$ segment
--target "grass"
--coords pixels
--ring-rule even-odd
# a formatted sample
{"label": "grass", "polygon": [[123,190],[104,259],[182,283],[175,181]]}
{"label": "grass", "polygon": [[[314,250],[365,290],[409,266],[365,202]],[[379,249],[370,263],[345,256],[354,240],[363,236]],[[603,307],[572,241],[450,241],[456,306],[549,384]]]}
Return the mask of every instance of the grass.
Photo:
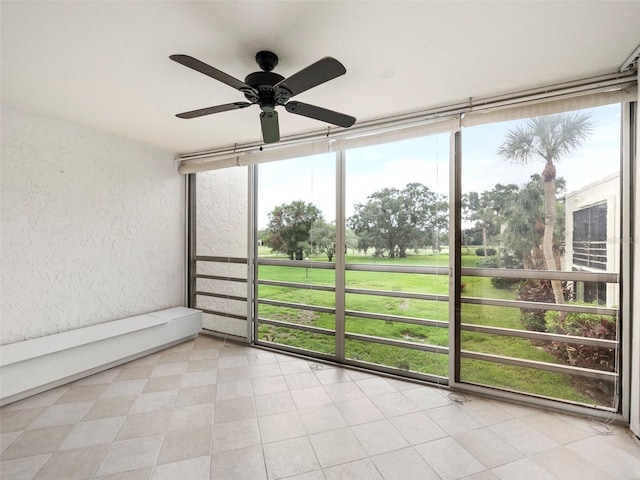
{"label": "grass", "polygon": [[[461,381],[584,403],[593,403],[589,396],[581,393],[570,376],[520,367],[514,367],[476,360],[461,359]],[[347,358],[428,374],[448,376],[448,356],[406,348],[347,339],[345,343],[345,354]],[[404,299],[385,296],[346,294],[344,307],[348,310],[435,320],[447,322],[449,317],[449,305],[447,301]],[[346,271],[347,288],[448,295],[448,275],[425,275],[379,272]],[[345,320],[346,332],[416,343],[447,347],[449,342],[448,329],[383,320],[365,319],[347,316]],[[461,349],[559,364],[558,359],[539,346],[525,339],[471,332],[461,332]],[[262,324],[259,328],[259,339],[331,355],[335,354],[335,339],[333,335],[314,334],[293,329]],[[461,315],[463,323],[522,329],[519,309],[480,305],[462,304]],[[326,269],[285,267],[262,265],[259,269],[259,278],[272,280],[331,286],[335,286],[335,271]],[[335,304],[334,293],[325,291],[260,285],[259,298],[333,308]],[[333,314],[265,305],[260,305],[258,316],[335,330],[335,319]],[[403,259],[393,259],[351,254],[347,255],[347,262],[388,265],[448,266],[448,254],[421,252]],[[495,289],[488,278],[463,277],[463,296],[506,299],[515,299],[515,292],[511,289]],[[477,255],[462,255],[462,266],[476,266]],[[310,260],[326,261],[326,257],[317,257]]]}

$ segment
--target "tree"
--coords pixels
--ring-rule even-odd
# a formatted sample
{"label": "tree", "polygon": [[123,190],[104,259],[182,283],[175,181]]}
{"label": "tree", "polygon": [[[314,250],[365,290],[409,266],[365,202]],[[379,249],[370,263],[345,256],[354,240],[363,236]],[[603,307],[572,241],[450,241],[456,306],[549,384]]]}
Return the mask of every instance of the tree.
{"label": "tree", "polygon": [[348,219],[347,224],[358,236],[358,248],[365,251],[373,247],[378,255],[388,253],[391,258],[405,257],[408,249],[418,249],[427,246],[438,247],[442,233],[448,230],[448,217],[442,213],[448,211],[448,203],[444,196],[431,191],[424,185],[417,183],[411,183],[401,190],[394,188],[385,188],[371,194],[365,203],[355,205],[355,214]]}
{"label": "tree", "polygon": [[518,189],[517,185],[513,184],[503,185],[499,183],[491,190],[480,193],[473,192],[463,195],[462,202],[464,215],[466,220],[475,222],[482,235],[482,243],[485,256],[486,255],[489,242],[489,238],[499,235],[501,231],[501,227],[505,220],[504,214],[506,209],[511,202],[514,194]]}
{"label": "tree", "polygon": [[[542,247],[545,227],[544,220],[544,183],[540,175],[536,174],[531,176],[531,180],[522,186],[514,196],[511,203],[506,207],[505,216],[507,220],[502,236],[503,249],[501,259],[501,266],[532,269],[545,269],[545,262]],[[555,299],[552,283],[548,280],[528,279],[519,283],[517,290],[517,299],[523,301],[553,303]],[[520,308],[521,320],[526,329],[536,331],[546,331],[545,310]],[[560,247],[564,237],[564,202],[557,202],[556,206],[558,220],[555,226],[553,240],[553,251],[555,260],[559,265],[560,253]],[[565,190],[566,182],[561,177],[556,180],[556,195],[562,195]]]}
{"label": "tree", "polygon": [[304,256],[304,251],[309,245],[309,233],[313,224],[317,221],[323,218],[322,213],[315,205],[299,200],[294,201],[289,204],[283,204],[274,208],[272,212],[268,215],[269,220],[265,242],[274,251],[287,254],[291,260],[302,260]]}
{"label": "tree", "polygon": [[[520,261],[523,267],[529,269],[545,269],[545,262],[542,247],[545,228],[544,219],[544,183],[540,174],[533,174],[529,182],[521,186],[504,209],[505,226],[501,236],[504,249]],[[564,237],[564,202],[556,202],[556,215],[557,219],[553,239],[554,260],[557,265],[560,260],[560,247]],[[566,189],[566,181],[560,176],[556,181],[556,196],[562,195]]]}
{"label": "tree", "polygon": [[[504,143],[500,146],[498,153],[505,159],[522,163],[526,163],[536,158],[544,160],[544,168],[542,174],[544,185],[544,230],[542,244],[542,249],[546,270],[559,270],[553,252],[553,235],[556,222],[556,165],[562,157],[577,149],[592,132],[592,127],[589,115],[584,113],[568,113],[562,114],[531,118],[523,125],[510,130]],[[554,280],[552,284],[555,302],[559,304],[565,303],[562,285],[560,281]]]}
{"label": "tree", "polygon": [[449,208],[448,199],[443,195],[436,194],[435,202],[429,207],[432,215],[431,226],[431,235],[427,237],[432,239],[431,244],[433,251],[440,252],[442,244],[448,245],[449,241]]}
{"label": "tree", "polygon": [[[345,233],[346,249],[351,249],[352,253],[358,250],[358,238],[355,232],[350,228],[346,228]],[[365,250],[365,254],[366,256],[366,252]]]}
{"label": "tree", "polygon": [[331,262],[336,252],[336,246],[335,242],[336,238],[336,231],[335,224],[326,222],[323,220],[317,220],[312,226],[309,233],[309,243],[311,247],[311,250],[314,254],[316,252],[327,255],[329,263]]}

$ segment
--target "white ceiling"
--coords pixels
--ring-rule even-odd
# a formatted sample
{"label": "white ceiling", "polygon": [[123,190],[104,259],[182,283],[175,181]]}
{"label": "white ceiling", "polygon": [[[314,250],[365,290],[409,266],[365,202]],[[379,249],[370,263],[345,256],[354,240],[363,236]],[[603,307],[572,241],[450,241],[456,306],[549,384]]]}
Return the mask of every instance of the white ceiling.
{"label": "white ceiling", "polygon": [[[297,100],[350,114],[363,121],[465,101],[472,97],[482,97],[616,71],[640,42],[640,1],[493,1],[378,1],[280,1],[159,1],[1,2],[2,102],[131,138],[173,152],[186,152],[260,140],[259,108],[254,107],[184,121],[173,116],[178,112],[244,100],[241,92],[169,60],[171,53],[189,54],[241,80],[257,68],[253,57],[258,50],[273,50],[281,59],[275,71],[286,77],[325,56],[334,56],[346,66],[347,74],[297,96]],[[325,129],[327,124],[281,111],[279,115],[282,135]]]}

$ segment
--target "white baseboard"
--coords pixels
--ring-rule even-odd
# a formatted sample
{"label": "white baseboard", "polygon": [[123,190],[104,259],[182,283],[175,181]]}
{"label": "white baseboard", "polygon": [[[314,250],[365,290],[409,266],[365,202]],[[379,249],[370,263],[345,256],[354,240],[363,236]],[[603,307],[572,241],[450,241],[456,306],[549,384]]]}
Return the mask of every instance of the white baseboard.
{"label": "white baseboard", "polygon": [[114,321],[7,345],[0,347],[0,405],[4,405],[54,387],[114,366],[194,337],[202,330],[202,313],[198,310],[181,307],[169,309]]}

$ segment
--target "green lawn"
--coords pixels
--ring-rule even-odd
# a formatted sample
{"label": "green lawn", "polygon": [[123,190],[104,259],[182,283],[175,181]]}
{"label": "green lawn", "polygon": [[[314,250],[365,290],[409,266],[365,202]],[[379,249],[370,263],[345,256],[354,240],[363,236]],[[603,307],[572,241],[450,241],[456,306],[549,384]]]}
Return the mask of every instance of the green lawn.
{"label": "green lawn", "polygon": [[[461,363],[461,377],[463,381],[586,403],[593,403],[588,396],[577,390],[569,376],[518,367],[513,367],[475,360],[464,359]],[[448,356],[405,348],[347,339],[344,350],[347,358],[423,373],[444,376],[448,376]],[[354,294],[347,294],[344,302],[347,310],[443,321],[447,323],[449,316],[449,303],[441,300],[423,300]],[[448,295],[448,276],[352,271],[346,271],[347,288],[410,292],[443,295]],[[447,347],[449,342],[448,329],[386,320],[364,319],[347,315],[345,322],[346,332],[416,343]],[[558,359],[529,340],[470,332],[462,332],[461,349],[552,363],[558,363]],[[333,335],[316,334],[262,324],[259,328],[259,339],[328,354],[335,354],[335,339]],[[285,267],[263,265],[259,267],[259,278],[316,285],[335,286],[335,271],[326,269]],[[463,304],[461,314],[463,323],[486,325],[522,329],[519,309]],[[259,298],[318,306],[334,307],[334,292],[260,285]],[[259,316],[334,330],[335,322],[333,314],[265,305],[259,305]],[[347,262],[388,265],[448,266],[448,254],[422,252],[403,259],[393,259],[351,254],[347,255]],[[488,278],[466,277],[462,279],[464,285],[463,296],[508,299],[515,299],[515,292],[511,289],[495,289]],[[475,254],[462,256],[462,266],[475,266],[478,258]],[[317,257],[310,260],[326,261],[326,257]]]}

